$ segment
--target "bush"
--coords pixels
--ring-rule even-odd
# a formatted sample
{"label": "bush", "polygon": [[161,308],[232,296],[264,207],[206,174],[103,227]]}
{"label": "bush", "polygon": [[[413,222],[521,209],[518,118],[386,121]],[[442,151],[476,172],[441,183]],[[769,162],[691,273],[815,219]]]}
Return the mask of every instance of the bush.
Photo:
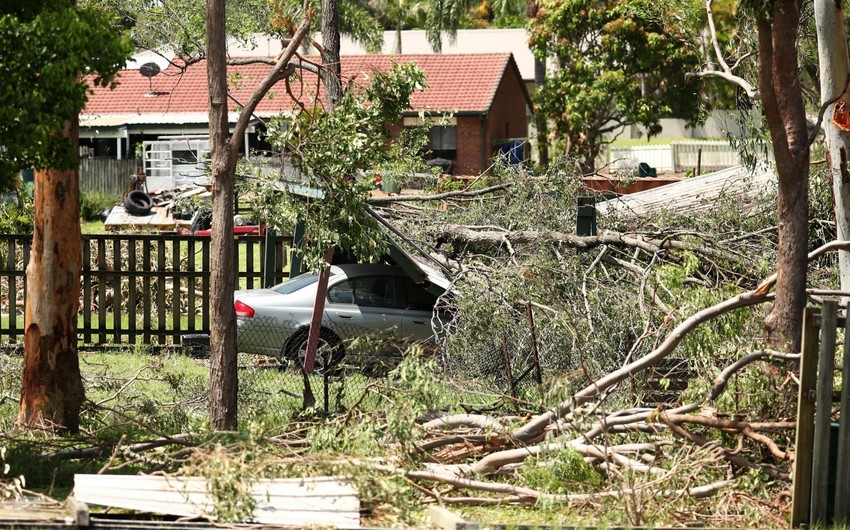
{"label": "bush", "polygon": [[112,207],[116,202],[116,198],[114,195],[96,191],[83,191],[81,194],[81,206],[80,211],[81,219],[88,221],[104,220],[102,213]]}
{"label": "bush", "polygon": [[33,229],[34,210],[31,185],[24,185],[31,189],[23,188],[16,191],[14,195],[0,197],[0,233],[9,234],[27,234],[32,233]]}

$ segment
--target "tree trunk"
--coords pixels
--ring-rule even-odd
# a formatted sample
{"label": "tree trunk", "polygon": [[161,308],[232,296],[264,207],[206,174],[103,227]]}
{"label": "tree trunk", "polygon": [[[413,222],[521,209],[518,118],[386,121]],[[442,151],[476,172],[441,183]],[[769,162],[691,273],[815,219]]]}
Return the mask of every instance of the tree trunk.
{"label": "tree trunk", "polygon": [[209,82],[209,115],[213,210],[212,215],[211,259],[214,264],[211,270],[210,389],[210,427],[214,430],[234,430],[237,426],[237,391],[238,387],[236,353],[236,327],[233,297],[235,287],[234,270],[233,204],[236,154],[229,141],[225,27],[225,0],[207,0],[207,70]]}
{"label": "tree trunk", "polygon": [[[534,112],[535,125],[537,132],[538,160],[541,169],[545,169],[549,163],[548,134],[548,123],[547,116],[539,112]],[[546,75],[546,61],[545,57],[542,59],[535,57],[534,68],[535,82],[535,86],[538,91],[545,83]]]}
{"label": "tree trunk", "polygon": [[[332,112],[338,105],[341,99],[340,37],[338,21],[338,0],[322,0],[322,18],[321,22],[324,48],[322,52],[322,77],[326,87],[326,95],[327,111]],[[329,269],[320,272],[312,312],[304,365],[305,372],[309,373],[313,371],[321,330],[321,324],[328,287],[329,275]],[[333,260],[334,248],[326,249],[324,258],[328,269]],[[342,177],[338,175],[328,175],[329,178]]]}
{"label": "tree trunk", "polygon": [[322,15],[321,24],[323,41],[321,77],[325,86],[327,109],[332,111],[339,103],[342,96],[340,56],[339,9],[339,0],[322,0]]}
{"label": "tree trunk", "polygon": [[[78,432],[81,405],[85,397],[79,366],[77,346],[77,317],[79,306],[82,259],[82,240],[80,225],[78,170],[39,169],[35,173],[34,200],[34,230],[31,255],[27,270],[27,292],[24,345],[25,349],[18,426],[25,429],[55,429],[72,433]],[[59,133],[76,145],[78,140],[78,121],[76,117]]]}
{"label": "tree trunk", "polygon": [[[850,148],[850,101],[845,92],[847,79],[850,72],[850,62],[841,4],[828,0],[815,0],[815,12],[819,57],[821,103],[823,104],[841,95],[839,101],[830,105],[825,112],[826,119],[824,125],[829,164],[832,176],[837,237],[838,241],[847,241],[850,234],[850,174],[847,159]],[[840,287],[842,291],[850,291],[850,253],[841,250],[839,254],[839,273]]]}
{"label": "tree trunk", "polygon": [[797,74],[797,56],[796,45],[801,9],[800,2],[795,0],[776,0],[771,7],[771,22],[761,15],[758,20],[759,62],[759,88],[771,137],[779,183],[778,211],[779,225],[779,241],[777,263],[776,303],[764,322],[766,338],[772,346],[799,352],[803,310],[805,305],[806,263],[808,236],[808,206],[809,146],[805,110]]}

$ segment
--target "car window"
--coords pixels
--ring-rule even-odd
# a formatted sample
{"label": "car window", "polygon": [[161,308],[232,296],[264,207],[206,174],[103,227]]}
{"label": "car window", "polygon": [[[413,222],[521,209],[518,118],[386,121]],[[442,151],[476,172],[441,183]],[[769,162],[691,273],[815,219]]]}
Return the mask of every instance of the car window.
{"label": "car window", "polygon": [[329,288],[328,293],[328,300],[333,303],[338,303],[353,304],[354,302],[353,296],[354,290],[354,280],[346,280]]}
{"label": "car window", "polygon": [[366,277],[357,278],[355,282],[355,303],[360,306],[377,307],[395,307],[395,283],[393,277],[381,276],[370,276]]}
{"label": "car window", "polygon": [[427,311],[432,312],[437,301],[437,297],[418,285],[410,277],[405,277],[402,281],[402,288],[405,302],[404,305],[405,309]]}
{"label": "car window", "polygon": [[317,282],[318,278],[318,274],[306,273],[282,283],[274,286],[271,289],[281,294],[290,294],[309,285]]}
{"label": "car window", "polygon": [[355,304],[359,306],[370,307],[396,307],[394,277],[382,276],[367,276],[341,282],[330,288],[328,292],[328,300],[333,303]]}

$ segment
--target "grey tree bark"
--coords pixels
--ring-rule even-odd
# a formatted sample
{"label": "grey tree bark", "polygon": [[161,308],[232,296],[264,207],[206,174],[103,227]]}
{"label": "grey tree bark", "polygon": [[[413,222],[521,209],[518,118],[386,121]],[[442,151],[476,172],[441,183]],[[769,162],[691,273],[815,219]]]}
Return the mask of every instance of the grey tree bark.
{"label": "grey tree bark", "polygon": [[213,205],[211,247],[211,260],[214,265],[211,270],[210,393],[210,427],[214,430],[231,430],[237,427],[237,397],[238,383],[236,353],[236,324],[233,300],[235,285],[235,266],[233,226],[234,187],[236,166],[244,134],[255,108],[275,84],[294,72],[290,60],[306,34],[313,12],[308,13],[269,73],[257,86],[242,108],[232,134],[229,130],[226,57],[225,0],[207,0],[206,28],[207,32],[207,70],[209,86],[209,118]]}
{"label": "grey tree bark", "polygon": [[[850,114],[850,103],[846,94],[848,75],[850,71],[850,57],[848,53],[847,38],[844,25],[842,3],[828,0],[815,0],[814,4],[818,45],[820,80],[821,104],[825,104],[840,96],[838,100],[827,107],[824,114],[827,118],[823,125],[828,153],[828,161],[832,176],[837,237],[838,241],[847,241],[850,233],[850,173],[847,160],[850,149],[850,123],[847,119]],[[850,253],[842,250],[839,254],[839,277],[841,290],[850,290]],[[843,124],[843,128],[836,125]]]}

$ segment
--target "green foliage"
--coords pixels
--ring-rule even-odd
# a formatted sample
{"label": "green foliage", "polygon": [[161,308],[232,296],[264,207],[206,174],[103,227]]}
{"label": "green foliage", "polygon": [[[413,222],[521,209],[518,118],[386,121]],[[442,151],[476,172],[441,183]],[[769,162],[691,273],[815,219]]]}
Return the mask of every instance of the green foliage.
{"label": "green foliage", "polygon": [[519,472],[519,477],[521,484],[548,494],[565,494],[586,491],[601,483],[601,477],[597,471],[584,460],[583,456],[569,446],[557,450],[545,452],[525,460]]}
{"label": "green foliage", "polygon": [[[383,43],[383,29],[373,9],[373,3],[365,0],[350,0],[338,2],[339,16],[339,30],[341,34],[347,35],[356,42],[361,43],[369,53],[378,53]],[[314,10],[317,14],[313,19],[311,31],[320,32],[321,15],[321,0],[311,0],[306,3],[300,0],[271,0],[275,15],[273,19],[273,24],[283,26],[296,26],[305,16],[305,8]]]}
{"label": "green foliage", "polygon": [[602,3],[585,0],[549,1],[540,2],[541,8],[533,27],[531,43],[537,57],[554,56],[559,67],[535,95],[537,110],[553,122],[555,140],[564,152],[581,162],[583,170],[592,169],[601,148],[608,140],[603,135],[617,133],[623,125],[638,124],[646,128],[649,137],[661,131],[660,118],[675,116],[694,122],[698,117],[698,84],[686,81],[685,74],[698,68],[700,60],[695,36],[687,25],[678,21],[676,7],[643,0],[609,0]]}
{"label": "green foliage", "polygon": [[[323,256],[325,249],[333,247],[353,254],[363,261],[378,261],[388,248],[376,221],[365,212],[367,193],[374,188],[374,174],[424,166],[418,153],[422,145],[412,145],[409,137],[403,137],[399,144],[392,145],[387,125],[395,122],[410,104],[411,93],[425,87],[424,73],[413,65],[396,65],[388,73],[376,72],[368,86],[351,88],[344,96],[339,106],[331,112],[316,110],[303,113],[293,121],[283,118],[274,119],[269,124],[267,135],[272,144],[289,152],[291,161],[300,171],[308,188],[284,188],[275,180],[261,181],[255,206],[256,216],[271,228],[284,232],[291,229],[298,221],[304,221],[306,228],[304,252],[306,266],[314,271],[325,266]],[[304,191],[315,196],[305,198]]]}
{"label": "green foliage", "polygon": [[34,211],[33,198],[31,192],[31,186],[25,186],[30,189],[20,189],[16,190],[15,199],[0,200],[0,233],[9,234],[32,234],[34,218]]}
{"label": "green foliage", "polygon": [[88,191],[81,193],[80,197],[81,201],[80,214],[83,221],[103,221],[102,213],[117,203],[117,199],[114,195],[97,191]]}
{"label": "green foliage", "polygon": [[96,86],[109,86],[131,51],[129,41],[124,34],[115,32],[107,15],[98,9],[73,7],[68,0],[50,0],[34,3],[24,0],[9,0],[0,6],[0,112],[0,189],[8,189],[18,171],[32,167],[68,170],[77,166],[77,145],[60,133],[85,105],[89,85],[79,76],[88,75]]}

